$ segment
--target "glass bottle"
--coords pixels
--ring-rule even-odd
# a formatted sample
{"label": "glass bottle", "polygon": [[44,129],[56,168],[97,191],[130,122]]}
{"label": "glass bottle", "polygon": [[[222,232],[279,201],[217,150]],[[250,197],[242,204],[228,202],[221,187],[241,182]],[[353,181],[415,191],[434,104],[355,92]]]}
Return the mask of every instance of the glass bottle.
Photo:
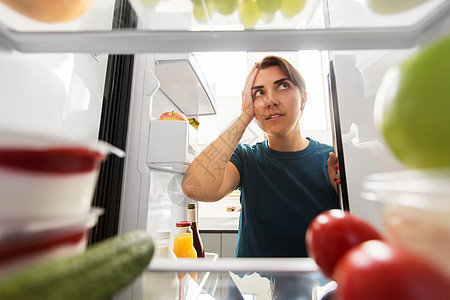
{"label": "glass bottle", "polygon": [[189,221],[181,221],[176,223],[176,232],[174,238],[174,246],[173,251],[178,258],[197,258],[197,253],[194,247],[193,242],[193,236],[191,227],[192,223]]}
{"label": "glass bottle", "polygon": [[[143,300],[151,299],[166,300],[173,300],[177,298],[179,294],[179,281],[176,272],[153,272],[149,270],[144,273],[143,296]],[[162,230],[153,232],[152,235],[154,241],[155,249],[152,259],[152,261],[160,259],[166,259],[177,260],[177,258],[170,246],[171,230]]]}
{"label": "glass bottle", "polygon": [[170,246],[170,244],[171,230],[167,229],[169,230],[161,230],[155,231],[153,232],[153,236],[155,244],[155,251],[153,257],[156,258],[164,258],[177,259],[177,257],[172,250]]}
{"label": "glass bottle", "polygon": [[196,205],[195,203],[192,203],[188,204],[188,211],[187,216],[188,220],[192,223],[191,227],[193,235],[193,241],[194,249],[195,247],[197,253],[197,257],[205,257],[205,255],[203,245],[200,234],[199,234],[197,218],[197,212]]}

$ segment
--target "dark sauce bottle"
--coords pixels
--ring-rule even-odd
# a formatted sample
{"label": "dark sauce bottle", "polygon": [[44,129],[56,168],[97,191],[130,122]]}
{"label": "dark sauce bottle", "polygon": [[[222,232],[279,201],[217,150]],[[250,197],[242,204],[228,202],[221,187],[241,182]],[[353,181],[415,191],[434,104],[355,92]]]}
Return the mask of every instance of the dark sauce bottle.
{"label": "dark sauce bottle", "polygon": [[196,249],[197,253],[197,257],[205,257],[205,255],[202,241],[199,232],[197,224],[197,213],[196,204],[194,203],[190,203],[189,205],[188,203],[188,208],[187,219],[192,223],[191,227],[193,235],[193,240],[194,248]]}

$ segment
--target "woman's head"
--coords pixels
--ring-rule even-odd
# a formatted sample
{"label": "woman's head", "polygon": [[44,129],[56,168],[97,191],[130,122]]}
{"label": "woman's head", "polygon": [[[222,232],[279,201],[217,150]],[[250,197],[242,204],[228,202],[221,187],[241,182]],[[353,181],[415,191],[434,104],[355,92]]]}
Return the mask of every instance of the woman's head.
{"label": "woman's head", "polygon": [[282,58],[274,56],[266,56],[258,65],[259,72],[254,79],[251,89],[252,89],[253,108],[255,118],[262,130],[270,136],[300,136],[300,119],[306,103],[307,97],[304,80],[296,69],[288,62]]}
{"label": "woman's head", "polygon": [[301,75],[295,67],[285,59],[281,57],[275,56],[266,56],[260,61],[258,65],[258,69],[262,70],[271,66],[279,66],[286,75],[291,82],[299,88],[301,93],[306,93],[306,85],[305,81]]}

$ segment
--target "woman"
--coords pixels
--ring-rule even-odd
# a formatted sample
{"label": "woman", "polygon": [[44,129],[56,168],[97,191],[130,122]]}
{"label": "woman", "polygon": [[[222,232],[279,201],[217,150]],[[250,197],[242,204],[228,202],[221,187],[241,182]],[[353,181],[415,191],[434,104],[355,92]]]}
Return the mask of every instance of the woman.
{"label": "woman", "polygon": [[[191,164],[187,171],[182,184],[183,192],[191,199],[210,202],[219,200],[237,188],[241,190],[241,211],[238,242],[236,252],[237,257],[306,257],[305,232],[310,221],[321,212],[339,206],[336,183],[339,179],[337,158],[332,147],[301,136],[300,121],[307,99],[305,83],[298,71],[285,59],[274,56],[268,56],[254,66],[247,77],[242,96],[242,111],[236,121],[218,138],[205,149]],[[239,144],[241,137],[254,117],[268,139],[251,146]]]}

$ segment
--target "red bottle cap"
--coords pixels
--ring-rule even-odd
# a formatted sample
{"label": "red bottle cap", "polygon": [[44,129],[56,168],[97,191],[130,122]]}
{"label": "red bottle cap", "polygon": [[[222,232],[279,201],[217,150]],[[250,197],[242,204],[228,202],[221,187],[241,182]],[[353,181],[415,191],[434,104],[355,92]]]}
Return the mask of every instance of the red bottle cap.
{"label": "red bottle cap", "polygon": [[176,227],[188,227],[192,225],[192,222],[188,221],[181,221],[176,223]]}

